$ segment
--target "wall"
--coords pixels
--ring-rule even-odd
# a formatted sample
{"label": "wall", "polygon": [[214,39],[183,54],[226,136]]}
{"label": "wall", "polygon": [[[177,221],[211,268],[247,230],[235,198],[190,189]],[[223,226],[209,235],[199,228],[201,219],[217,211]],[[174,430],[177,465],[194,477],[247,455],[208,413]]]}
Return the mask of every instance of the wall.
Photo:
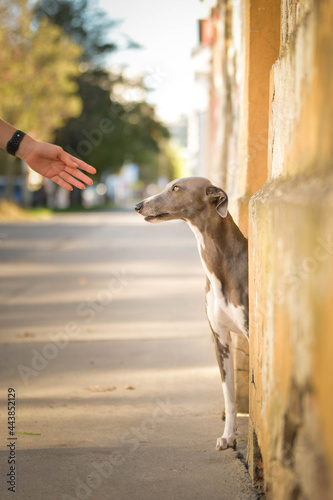
{"label": "wall", "polygon": [[[239,174],[239,165],[244,164],[244,159],[246,155],[246,141],[242,134],[242,122],[246,122],[247,105],[243,106],[246,100],[245,72],[246,70],[244,52],[245,48],[244,25],[246,21],[243,12],[243,2],[227,0],[218,2],[212,10],[212,19],[214,27],[214,35],[212,47],[212,65],[210,107],[210,155],[207,175],[214,184],[222,187],[227,191],[229,199],[229,209],[235,221],[239,224],[239,201],[244,192],[244,187]],[[248,343],[246,339],[233,333],[233,354],[235,374],[235,394],[238,412],[248,412],[249,402],[249,358]],[[247,225],[243,225],[242,232],[247,236]]]}
{"label": "wall", "polygon": [[281,4],[281,47],[279,57],[271,69],[268,157],[268,179],[264,187],[253,196],[250,205],[250,288],[251,292],[250,369],[250,424],[248,458],[250,471],[255,481],[263,473],[267,499],[311,499],[332,500],[333,457],[332,396],[333,377],[331,367],[333,356],[333,87],[333,1],[311,1],[283,0]]}
{"label": "wall", "polygon": [[[315,499],[326,500],[333,499],[333,431],[332,420],[333,410],[331,361],[333,357],[333,56],[333,0],[218,0],[212,11],[215,32],[213,44],[211,87],[209,177],[227,190],[230,200],[230,211],[246,235],[249,231],[250,261],[250,419],[248,457],[249,470],[256,486],[262,482],[268,499],[286,500]],[[235,350],[237,402],[246,407],[247,351],[237,337]]]}
{"label": "wall", "polygon": [[[208,172],[208,177],[227,191],[229,198],[229,210],[244,234],[248,235],[248,206],[251,196],[261,188],[267,177],[268,122],[269,96],[269,71],[278,56],[280,43],[280,31],[279,2],[270,0],[255,0],[251,2],[243,0],[220,0],[212,11],[212,18],[214,25],[210,110],[210,158]],[[249,376],[249,363],[248,344],[245,338],[233,334],[236,400],[238,412],[248,412]]]}

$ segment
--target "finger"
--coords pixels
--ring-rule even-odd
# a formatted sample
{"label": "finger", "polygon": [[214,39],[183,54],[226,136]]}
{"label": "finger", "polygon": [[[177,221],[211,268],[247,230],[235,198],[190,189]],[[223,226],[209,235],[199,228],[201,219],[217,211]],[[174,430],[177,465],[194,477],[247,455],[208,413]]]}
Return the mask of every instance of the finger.
{"label": "finger", "polygon": [[57,155],[60,161],[66,165],[66,167],[69,167],[74,169],[78,168],[78,163],[76,158],[67,153],[63,150],[61,149],[58,155]]}
{"label": "finger", "polygon": [[65,171],[63,171],[58,175],[65,181],[80,189],[85,189],[85,184],[81,182],[77,179]]}
{"label": "finger", "polygon": [[85,162],[74,157],[72,157],[72,160],[77,164],[80,169],[84,170],[89,173],[94,174],[96,173],[96,169],[92,166],[86,163]]}
{"label": "finger", "polygon": [[73,168],[79,168],[84,170],[92,174],[96,173],[96,169],[90,165],[79,159],[67,153],[66,153],[63,149],[59,155],[60,160],[67,166]]}
{"label": "finger", "polygon": [[51,180],[60,186],[69,191],[72,191],[73,189],[72,185],[67,183],[63,179],[58,176],[54,176],[56,177],[51,178]]}
{"label": "finger", "polygon": [[93,184],[93,180],[89,177],[86,175],[79,169],[78,168],[74,169],[70,167],[66,167],[65,170],[66,172],[76,178],[89,185],[91,185]]}

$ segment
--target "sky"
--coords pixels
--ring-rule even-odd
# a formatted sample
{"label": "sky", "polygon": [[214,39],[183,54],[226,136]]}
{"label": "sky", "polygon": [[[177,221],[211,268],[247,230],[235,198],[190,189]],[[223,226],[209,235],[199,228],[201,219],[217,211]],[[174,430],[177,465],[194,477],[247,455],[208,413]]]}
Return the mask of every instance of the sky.
{"label": "sky", "polygon": [[109,61],[110,66],[125,64],[134,71],[147,74],[146,83],[155,90],[148,93],[148,101],[155,105],[159,118],[167,122],[175,121],[179,116],[189,113],[194,97],[194,88],[193,69],[191,59],[191,52],[198,42],[198,25],[197,20],[203,13],[203,4],[198,0],[99,0],[99,5],[108,12],[110,18],[123,20],[118,31],[130,36],[136,42],[143,46],[143,50],[135,50],[121,51],[112,55]]}

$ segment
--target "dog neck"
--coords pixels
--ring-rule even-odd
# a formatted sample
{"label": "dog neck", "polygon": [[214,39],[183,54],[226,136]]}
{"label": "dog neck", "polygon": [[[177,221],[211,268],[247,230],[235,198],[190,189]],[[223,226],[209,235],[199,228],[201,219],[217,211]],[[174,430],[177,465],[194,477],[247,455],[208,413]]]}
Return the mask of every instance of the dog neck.
{"label": "dog neck", "polygon": [[223,257],[227,258],[231,253],[233,255],[245,252],[247,255],[247,240],[241,232],[228,211],[227,217],[223,218],[214,210],[208,214],[204,213],[202,217],[196,217],[185,219],[195,235],[198,243],[202,249],[209,248],[211,255],[218,252],[219,258]]}
{"label": "dog neck", "polygon": [[243,305],[247,308],[248,300],[248,288],[244,289],[244,277],[247,284],[248,262],[248,244],[247,240],[233,220],[230,214],[223,218],[214,210],[208,217],[200,217],[186,221],[192,230],[196,238],[201,259],[208,278],[212,282],[212,275],[219,281],[225,300],[236,305]]}

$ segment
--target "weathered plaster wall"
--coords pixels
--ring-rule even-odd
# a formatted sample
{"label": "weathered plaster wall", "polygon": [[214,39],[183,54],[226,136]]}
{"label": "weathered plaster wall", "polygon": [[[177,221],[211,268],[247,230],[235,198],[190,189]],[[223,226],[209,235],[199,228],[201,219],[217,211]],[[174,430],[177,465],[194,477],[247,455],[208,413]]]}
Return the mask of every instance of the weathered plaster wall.
{"label": "weathered plaster wall", "polygon": [[[219,0],[212,13],[215,31],[213,47],[211,93],[210,122],[210,157],[208,175],[212,181],[226,190],[229,197],[229,210],[245,235],[248,235],[248,206],[251,196],[263,186],[267,177],[268,124],[269,111],[269,71],[278,56],[280,44],[280,6],[278,0]],[[249,368],[248,343],[244,337],[233,335],[235,370],[235,386],[238,411],[248,412]]]}
{"label": "weathered plaster wall", "polygon": [[250,282],[251,296],[250,389],[250,434],[248,455],[250,471],[255,479],[258,474],[258,459],[261,453],[267,498],[276,500],[303,499],[329,500],[333,498],[332,482],[333,474],[333,399],[332,395],[333,323],[333,38],[333,0],[303,1],[283,0],[281,4],[281,54],[271,70],[268,163],[268,182],[252,199],[250,206]]}
{"label": "weathered plaster wall", "polygon": [[[212,11],[212,17],[214,25],[214,37],[212,51],[212,71],[210,105],[210,158],[207,175],[213,183],[224,188],[227,192],[229,197],[229,209],[235,221],[239,223],[239,192],[243,193],[246,182],[246,134],[241,124],[246,121],[247,106],[245,104],[245,32],[244,0],[227,0],[217,2],[216,6]],[[235,370],[235,387],[237,408],[239,412],[248,412],[249,384],[249,362],[248,343],[246,339],[238,335],[233,335],[233,354]],[[247,224],[242,229],[247,236]],[[244,166],[241,174],[240,165]]]}

